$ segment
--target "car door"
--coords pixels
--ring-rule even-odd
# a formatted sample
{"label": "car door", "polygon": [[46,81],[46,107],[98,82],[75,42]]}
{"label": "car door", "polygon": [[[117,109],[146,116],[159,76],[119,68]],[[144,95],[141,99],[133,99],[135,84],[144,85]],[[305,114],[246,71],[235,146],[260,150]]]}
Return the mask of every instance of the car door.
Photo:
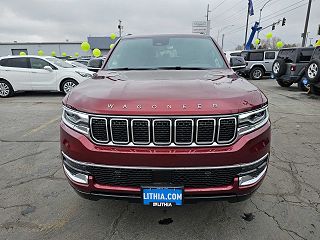
{"label": "car door", "polygon": [[5,58],[1,60],[1,78],[3,78],[10,82],[10,83],[13,87],[15,91],[24,90],[32,90],[32,84],[30,80],[30,63],[28,58],[24,57],[12,57],[8,58]]}
{"label": "car door", "polygon": [[274,51],[266,51],[265,54],[264,60],[264,64],[266,71],[266,72],[270,72],[272,71],[272,67],[274,62],[276,58],[276,52]]}
{"label": "car door", "polygon": [[[57,74],[55,70],[56,68],[51,64],[45,60],[40,58],[32,57],[30,57],[31,72],[30,76],[34,91],[35,90],[56,90],[57,88],[56,84],[57,78]],[[52,70],[48,69],[48,70],[43,68],[47,66],[51,67]]]}

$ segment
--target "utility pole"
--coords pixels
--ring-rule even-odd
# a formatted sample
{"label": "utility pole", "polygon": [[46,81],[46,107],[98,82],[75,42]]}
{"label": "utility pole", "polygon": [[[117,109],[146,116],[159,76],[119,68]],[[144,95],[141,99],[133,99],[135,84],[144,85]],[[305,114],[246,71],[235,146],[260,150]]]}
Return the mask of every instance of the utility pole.
{"label": "utility pole", "polygon": [[207,35],[210,35],[210,25],[209,14],[211,11],[210,12],[210,7],[208,3],[207,8],[206,18],[207,24]]}
{"label": "utility pole", "polygon": [[221,46],[223,50],[224,44],[224,40],[225,34],[222,34],[222,46]]}
{"label": "utility pole", "polygon": [[119,34],[120,38],[122,34],[123,26],[121,25],[122,21],[120,19],[119,22],[118,26]]}
{"label": "utility pole", "polygon": [[305,47],[307,38],[307,33],[309,21],[311,8],[312,2],[312,0],[309,0],[307,12],[305,24],[304,30],[302,43],[302,47]]}
{"label": "utility pole", "polygon": [[246,46],[247,40],[248,27],[249,21],[249,16],[250,10],[249,1],[248,3],[247,17],[246,24],[245,39],[244,46]]}

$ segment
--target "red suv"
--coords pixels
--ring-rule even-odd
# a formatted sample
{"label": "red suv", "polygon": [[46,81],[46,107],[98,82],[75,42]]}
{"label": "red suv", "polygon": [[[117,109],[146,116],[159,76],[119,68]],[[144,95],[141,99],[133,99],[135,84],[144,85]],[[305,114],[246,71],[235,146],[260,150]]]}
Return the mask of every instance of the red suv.
{"label": "red suv", "polygon": [[161,206],[181,205],[192,200],[216,199],[234,201],[244,200],[259,187],[267,171],[270,148],[270,126],[267,98],[259,89],[234,73],[228,64],[222,51],[211,37],[202,35],[154,35],[150,36],[128,36],[121,39],[108,55],[102,68],[93,79],[84,82],[75,88],[63,99],[63,112],[61,124],[61,148],[64,171],[71,185],[81,196],[94,200],[108,197],[141,201],[144,205]]}

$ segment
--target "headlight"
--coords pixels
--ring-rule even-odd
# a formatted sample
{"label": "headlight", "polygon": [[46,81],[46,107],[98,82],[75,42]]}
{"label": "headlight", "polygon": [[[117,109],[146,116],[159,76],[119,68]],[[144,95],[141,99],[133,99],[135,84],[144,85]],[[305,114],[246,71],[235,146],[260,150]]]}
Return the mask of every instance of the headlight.
{"label": "headlight", "polygon": [[73,110],[70,109],[66,107],[63,108],[62,120],[67,126],[79,132],[84,134],[88,134],[89,132],[89,116],[86,114]]}
{"label": "headlight", "polygon": [[266,107],[264,107],[264,108],[250,112],[244,113],[239,115],[239,120],[238,131],[239,135],[241,135],[246,134],[255,130],[261,127],[268,122],[269,118],[268,108]]}
{"label": "headlight", "polygon": [[88,73],[80,72],[76,71],[76,73],[83,77],[90,78],[92,78],[92,75]]}

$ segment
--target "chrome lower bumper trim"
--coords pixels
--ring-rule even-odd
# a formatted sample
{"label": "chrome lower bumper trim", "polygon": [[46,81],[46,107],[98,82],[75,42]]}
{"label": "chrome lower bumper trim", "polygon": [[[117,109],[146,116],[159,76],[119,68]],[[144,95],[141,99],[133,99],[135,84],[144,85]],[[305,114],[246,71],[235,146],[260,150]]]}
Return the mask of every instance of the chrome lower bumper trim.
{"label": "chrome lower bumper trim", "polygon": [[221,166],[215,166],[209,167],[211,166],[205,167],[173,167],[175,168],[169,167],[157,167],[137,166],[124,166],[118,165],[120,166],[114,165],[105,165],[92,163],[86,162],[81,162],[73,159],[68,156],[63,152],[61,152],[64,158],[65,158],[70,161],[80,165],[87,166],[97,167],[108,168],[132,169],[142,169],[163,170],[187,170],[208,169],[218,169],[233,168],[237,168],[246,167],[257,164],[257,163],[262,162],[269,156],[269,153],[268,153],[259,159],[253,162],[244,164],[240,164]]}
{"label": "chrome lower bumper trim", "polygon": [[249,175],[247,175],[239,177],[239,184],[240,188],[242,186],[246,186],[254,184],[260,181],[261,179],[265,174],[267,170],[267,166],[266,165],[264,169],[258,176],[254,177],[253,177]]}
{"label": "chrome lower bumper trim", "polygon": [[88,184],[88,175],[82,174],[83,173],[78,173],[74,174],[69,171],[65,166],[63,163],[63,168],[68,178],[77,183],[86,184]]}

